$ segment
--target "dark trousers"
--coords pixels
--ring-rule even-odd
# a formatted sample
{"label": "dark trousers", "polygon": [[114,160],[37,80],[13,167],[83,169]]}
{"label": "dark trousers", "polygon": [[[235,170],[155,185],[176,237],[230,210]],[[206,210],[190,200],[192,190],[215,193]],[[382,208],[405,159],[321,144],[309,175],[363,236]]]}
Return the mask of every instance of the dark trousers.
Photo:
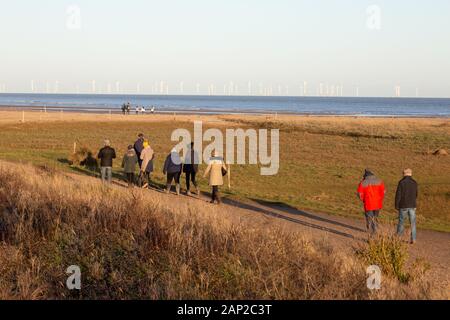
{"label": "dark trousers", "polygon": [[221,203],[221,200],[219,190],[219,186],[213,186],[212,189],[212,201],[218,201],[216,202]]}
{"label": "dark trousers", "polygon": [[365,212],[366,221],[368,232],[372,235],[374,235],[377,231],[378,226],[378,222],[379,210],[371,210],[373,211],[369,211]]}
{"label": "dark trousers", "polygon": [[196,178],[196,172],[192,171],[188,172],[186,172],[186,187],[188,192],[190,189],[190,184],[192,181],[192,184],[196,187],[197,187]]}
{"label": "dark trousers", "polygon": [[181,172],[177,172],[175,173],[167,173],[167,185],[173,184],[172,183],[172,181],[175,180],[176,184],[180,184],[180,180]]}
{"label": "dark trousers", "polygon": [[126,178],[128,185],[133,185],[135,180],[135,174],[133,173],[126,173]]}
{"label": "dark trousers", "polygon": [[138,186],[141,187],[146,183],[148,183],[149,186],[147,187],[150,187],[151,181],[151,173],[147,172],[140,172],[140,174],[138,180]]}

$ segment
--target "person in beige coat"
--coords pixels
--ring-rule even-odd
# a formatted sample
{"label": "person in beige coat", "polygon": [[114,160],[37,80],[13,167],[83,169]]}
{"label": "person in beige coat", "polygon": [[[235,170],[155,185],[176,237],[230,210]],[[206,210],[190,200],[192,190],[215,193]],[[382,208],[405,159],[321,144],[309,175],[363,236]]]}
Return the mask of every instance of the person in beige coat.
{"label": "person in beige coat", "polygon": [[225,165],[223,158],[219,157],[218,153],[216,151],[213,158],[212,157],[203,177],[206,178],[209,174],[209,184],[212,188],[212,197],[211,204],[216,202],[220,205],[221,201],[219,190],[219,186],[223,186],[224,182],[223,176],[227,174],[227,168]]}
{"label": "person in beige coat", "polygon": [[[141,184],[143,188],[150,188],[151,182],[151,174],[154,170],[153,159],[154,161],[154,152],[150,145],[148,141],[144,141],[143,146],[144,148],[141,154],[140,158],[142,161],[140,176],[140,184]],[[148,180],[145,182],[144,184],[144,180]]]}

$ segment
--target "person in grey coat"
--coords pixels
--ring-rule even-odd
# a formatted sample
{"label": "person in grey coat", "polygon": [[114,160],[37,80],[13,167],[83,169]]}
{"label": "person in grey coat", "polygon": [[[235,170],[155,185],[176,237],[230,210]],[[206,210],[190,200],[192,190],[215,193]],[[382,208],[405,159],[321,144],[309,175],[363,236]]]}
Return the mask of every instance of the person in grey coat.
{"label": "person in grey coat", "polygon": [[133,146],[131,145],[130,145],[127,152],[124,156],[122,162],[122,167],[124,171],[128,185],[128,187],[132,187],[134,185],[135,181],[135,177],[136,167],[138,164],[138,158]]}

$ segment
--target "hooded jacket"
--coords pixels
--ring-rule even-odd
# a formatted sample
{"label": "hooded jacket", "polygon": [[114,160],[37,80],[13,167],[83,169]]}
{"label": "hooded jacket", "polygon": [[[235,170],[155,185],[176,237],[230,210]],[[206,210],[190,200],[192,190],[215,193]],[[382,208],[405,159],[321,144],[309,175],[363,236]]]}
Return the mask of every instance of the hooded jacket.
{"label": "hooded jacket", "polygon": [[360,198],[364,204],[365,211],[381,210],[383,208],[383,204],[385,193],[385,187],[384,182],[371,173],[366,171],[365,178],[361,182],[358,187],[357,191]]}
{"label": "hooded jacket", "polygon": [[124,156],[122,162],[122,168],[124,168],[124,172],[127,173],[135,173],[136,169],[136,165],[138,164],[138,158],[134,149],[130,149]]}

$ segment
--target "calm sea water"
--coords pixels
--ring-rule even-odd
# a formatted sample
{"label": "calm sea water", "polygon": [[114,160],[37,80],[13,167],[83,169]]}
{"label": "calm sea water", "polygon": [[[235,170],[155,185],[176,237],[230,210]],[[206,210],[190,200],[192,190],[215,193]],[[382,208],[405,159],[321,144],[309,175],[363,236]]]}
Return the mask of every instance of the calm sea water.
{"label": "calm sea water", "polygon": [[62,108],[77,111],[108,112],[120,112],[120,106],[125,102],[130,102],[133,106],[137,105],[146,107],[155,106],[157,112],[162,112],[229,113],[285,113],[331,115],[389,116],[413,116],[450,117],[450,99],[426,98],[362,98],[334,97],[266,97],[244,96],[204,96],[126,95],[48,94],[0,94],[0,106],[16,108],[36,108],[45,106],[49,109],[54,108]]}

